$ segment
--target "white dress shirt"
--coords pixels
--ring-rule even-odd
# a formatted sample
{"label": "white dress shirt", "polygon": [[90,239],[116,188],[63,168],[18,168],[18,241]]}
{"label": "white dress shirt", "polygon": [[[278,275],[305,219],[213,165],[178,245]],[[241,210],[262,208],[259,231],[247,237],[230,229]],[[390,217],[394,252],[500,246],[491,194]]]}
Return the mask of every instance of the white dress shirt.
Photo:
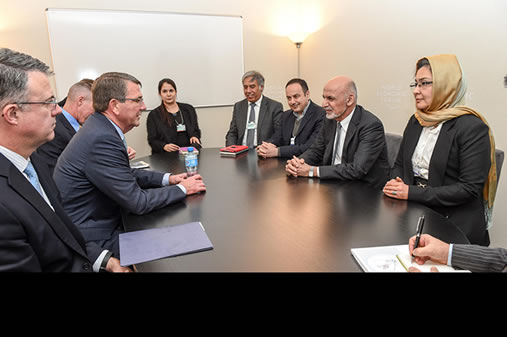
{"label": "white dress shirt", "polygon": [[[263,97],[263,95],[262,94],[258,101],[255,102],[254,110],[255,112],[255,123],[256,127],[254,131],[254,146],[257,146],[257,135],[258,123],[260,108]],[[242,141],[242,145],[246,145],[247,140],[248,128],[249,118],[251,107],[251,102],[248,102],[247,115],[245,127],[245,131],[244,136]]]}
{"label": "white dress shirt", "polygon": [[443,123],[441,123],[436,126],[432,127],[424,127],[419,138],[418,142],[413,154],[411,161],[412,161],[413,173],[415,177],[419,177],[428,180],[429,174],[429,165],[435,145],[438,139],[439,134]]}

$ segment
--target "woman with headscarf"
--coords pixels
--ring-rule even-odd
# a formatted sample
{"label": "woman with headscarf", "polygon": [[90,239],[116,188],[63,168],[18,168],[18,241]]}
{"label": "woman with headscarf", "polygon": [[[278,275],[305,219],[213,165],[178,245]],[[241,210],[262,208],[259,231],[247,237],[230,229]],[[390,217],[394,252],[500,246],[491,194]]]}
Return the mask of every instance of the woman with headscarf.
{"label": "woman with headscarf", "polygon": [[385,195],[394,198],[414,201],[422,203],[443,215],[460,228],[467,236],[471,243],[488,246],[490,242],[488,231],[497,184],[495,158],[495,147],[493,135],[485,119],[476,111],[463,105],[466,91],[466,85],[461,67],[455,55],[437,55],[420,59],[417,63],[415,81],[412,85],[416,106],[416,112],[410,119],[405,129],[396,162],[391,173],[392,179],[387,182],[383,190]]}

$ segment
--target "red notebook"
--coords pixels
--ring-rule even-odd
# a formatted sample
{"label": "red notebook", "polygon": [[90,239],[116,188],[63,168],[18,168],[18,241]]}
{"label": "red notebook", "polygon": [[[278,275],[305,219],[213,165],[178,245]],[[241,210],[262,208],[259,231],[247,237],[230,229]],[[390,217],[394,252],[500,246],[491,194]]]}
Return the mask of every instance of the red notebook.
{"label": "red notebook", "polygon": [[248,151],[248,146],[244,145],[232,145],[220,149],[220,154],[221,156],[234,157],[243,152]]}

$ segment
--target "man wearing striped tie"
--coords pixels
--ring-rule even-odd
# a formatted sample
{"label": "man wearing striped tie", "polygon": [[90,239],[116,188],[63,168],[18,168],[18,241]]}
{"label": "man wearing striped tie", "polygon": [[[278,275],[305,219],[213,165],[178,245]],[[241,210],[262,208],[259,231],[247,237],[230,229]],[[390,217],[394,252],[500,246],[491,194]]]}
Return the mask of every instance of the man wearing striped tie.
{"label": "man wearing striped tie", "polygon": [[107,253],[97,245],[86,243],[81,233],[64,212],[57,189],[47,167],[34,152],[41,145],[52,140],[54,136],[55,118],[61,111],[53,94],[48,77],[51,73],[47,65],[32,57],[6,48],[0,48],[0,220],[0,271],[33,272],[85,272],[105,270],[112,271],[129,271],[120,266],[118,258],[104,259]]}

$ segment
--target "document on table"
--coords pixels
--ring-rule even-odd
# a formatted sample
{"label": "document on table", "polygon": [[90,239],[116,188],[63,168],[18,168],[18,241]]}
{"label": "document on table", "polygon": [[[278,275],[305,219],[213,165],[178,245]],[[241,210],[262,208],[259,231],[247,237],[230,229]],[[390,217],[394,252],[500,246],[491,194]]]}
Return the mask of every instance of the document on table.
{"label": "document on table", "polygon": [[368,247],[366,248],[354,248],[350,251],[363,270],[367,272],[407,272],[410,267],[413,266],[424,272],[429,272],[432,266],[435,266],[441,272],[470,272],[466,270],[453,269],[453,267],[429,261],[422,265],[416,263],[411,261],[408,245],[396,245],[394,246]]}
{"label": "document on table", "polygon": [[120,255],[120,261],[122,266],[126,266],[168,257],[172,257],[182,255],[213,249],[213,246],[207,235],[201,222],[192,222],[190,223],[166,226],[166,227],[123,233],[119,235]]}

